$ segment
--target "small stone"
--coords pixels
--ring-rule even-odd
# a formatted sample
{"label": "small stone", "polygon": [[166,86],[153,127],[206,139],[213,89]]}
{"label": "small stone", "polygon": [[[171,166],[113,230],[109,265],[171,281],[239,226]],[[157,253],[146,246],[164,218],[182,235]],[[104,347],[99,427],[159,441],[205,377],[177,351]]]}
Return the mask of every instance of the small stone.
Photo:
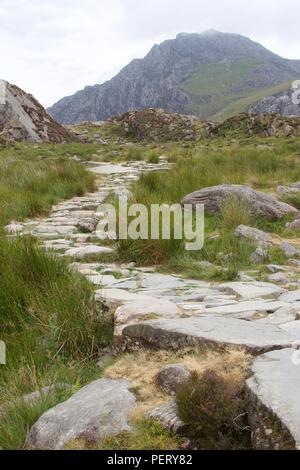
{"label": "small stone", "polygon": [[265,232],[256,228],[251,227],[243,225],[239,225],[235,231],[235,235],[240,238],[245,238],[257,243],[258,244],[264,246],[270,245],[272,242],[272,235]]}
{"label": "small stone", "polygon": [[251,256],[250,260],[251,260],[252,263],[257,264],[262,263],[268,259],[268,252],[264,249],[262,247],[258,247]]}
{"label": "small stone", "polygon": [[266,266],[268,270],[272,273],[283,272],[287,271],[287,268],[286,267],[272,264],[270,264]]}
{"label": "small stone", "polygon": [[12,235],[22,232],[24,228],[24,225],[16,222],[11,222],[10,224],[5,227],[6,232]]}
{"label": "small stone", "polygon": [[177,407],[176,402],[172,400],[172,401],[163,404],[146,414],[147,418],[157,421],[164,427],[175,434],[179,434],[183,433],[186,428],[186,426],[177,415]]}
{"label": "small stone", "polygon": [[300,260],[294,259],[289,259],[288,262],[289,265],[297,267],[300,267]]}
{"label": "small stone", "polygon": [[292,257],[299,254],[300,253],[298,249],[297,249],[293,246],[286,242],[283,243],[279,246],[286,255],[287,256]]}
{"label": "small stone", "polygon": [[275,273],[268,276],[268,281],[273,282],[277,282],[284,285],[288,283],[289,283],[289,279],[282,273],[278,272],[279,273]]}
{"label": "small stone", "polygon": [[158,372],[155,377],[155,382],[158,387],[159,388],[166,393],[170,395],[175,395],[180,389],[189,379],[191,376],[191,372],[188,367],[183,364],[174,364],[172,365],[168,365],[161,368]]}
{"label": "small stone", "polygon": [[292,222],[286,224],[286,227],[292,229],[299,229],[300,227],[300,218],[298,218]]}

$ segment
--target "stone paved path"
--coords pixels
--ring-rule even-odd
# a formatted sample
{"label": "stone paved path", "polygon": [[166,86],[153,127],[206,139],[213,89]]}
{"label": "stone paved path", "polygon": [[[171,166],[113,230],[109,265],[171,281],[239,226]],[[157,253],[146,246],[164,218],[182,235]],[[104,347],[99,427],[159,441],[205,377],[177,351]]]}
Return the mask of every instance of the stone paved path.
{"label": "stone paved path", "polygon": [[[276,360],[280,360],[280,353],[272,353],[257,364],[263,364],[260,368],[254,366],[254,371],[259,381],[264,368],[268,371],[268,381],[256,386],[251,382],[251,388],[261,402],[279,416],[282,422],[288,427],[291,420],[288,410],[286,394],[290,380],[293,390],[300,386],[300,366],[293,361],[295,344],[300,338],[300,283],[295,277],[295,267],[293,273],[293,290],[289,291],[289,285],[281,286],[279,282],[258,282],[242,274],[244,281],[217,283],[183,279],[179,276],[156,273],[154,268],[138,268],[133,264],[116,264],[104,260],[113,250],[113,244],[102,243],[95,232],[99,217],[96,213],[98,206],[111,194],[125,194],[133,182],[137,180],[142,172],[168,169],[168,163],[163,161],[158,164],[138,162],[115,165],[107,163],[89,163],[91,171],[100,176],[97,190],[93,193],[61,202],[54,207],[48,217],[10,226],[10,231],[34,235],[39,239],[42,246],[56,255],[70,258],[71,267],[85,276],[94,284],[96,298],[114,310],[116,339],[128,346],[139,343],[159,347],[181,347],[187,344],[207,344],[221,346],[243,347],[255,355],[274,350],[284,350],[284,367],[289,370],[281,377],[286,383],[285,387],[275,387],[280,377],[280,368],[274,377],[267,358],[271,356],[276,370]],[[297,405],[291,431],[300,426],[300,413]],[[271,272],[286,272],[294,268],[271,266]],[[91,256],[95,258],[100,254],[102,261],[88,261]]]}

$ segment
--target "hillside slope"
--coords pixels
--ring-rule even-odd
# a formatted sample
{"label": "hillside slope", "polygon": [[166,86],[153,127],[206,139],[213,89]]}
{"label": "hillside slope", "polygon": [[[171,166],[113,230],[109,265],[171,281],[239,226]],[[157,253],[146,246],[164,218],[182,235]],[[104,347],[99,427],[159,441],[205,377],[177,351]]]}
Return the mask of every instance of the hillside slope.
{"label": "hillside slope", "polygon": [[76,123],[84,121],[98,121],[122,114],[130,110],[149,108],[164,108],[170,111],[189,114],[195,114],[205,119],[218,118],[218,114],[234,103],[238,103],[233,112],[228,112],[225,117],[244,110],[250,105],[260,99],[273,93],[272,87],[277,86],[276,92],[288,89],[292,80],[297,79],[300,73],[300,62],[284,59],[269,51],[259,44],[241,35],[224,33],[212,30],[199,34],[180,34],[174,39],[165,41],[159,45],[155,45],[143,59],[136,59],[124,68],[112,79],[103,84],[87,87],[71,96],[64,98],[49,109],[54,118],[63,123]]}
{"label": "hillside slope", "polygon": [[0,80],[0,141],[5,142],[27,141],[30,142],[53,142],[58,143],[73,140],[74,136],[66,130],[63,126],[59,124],[49,115],[38,101],[31,95],[26,93],[16,86],[11,84],[4,80]]}

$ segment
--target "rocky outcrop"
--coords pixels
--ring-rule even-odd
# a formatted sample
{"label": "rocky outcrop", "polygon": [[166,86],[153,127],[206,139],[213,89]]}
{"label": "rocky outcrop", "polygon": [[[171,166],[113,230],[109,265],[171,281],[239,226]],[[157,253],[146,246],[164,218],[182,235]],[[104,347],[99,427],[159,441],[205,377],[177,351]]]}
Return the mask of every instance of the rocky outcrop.
{"label": "rocky outcrop", "polygon": [[135,405],[135,397],[129,390],[129,383],[125,380],[119,380],[101,379],[93,382],[80,390],[68,400],[58,405],[44,413],[32,427],[29,433],[27,444],[28,448],[47,450],[60,450],[73,440],[80,439],[96,443],[106,436],[110,436],[130,430],[128,420],[129,416]]}
{"label": "rocky outcrop", "polygon": [[255,216],[264,217],[271,219],[280,219],[289,213],[298,214],[298,210],[292,206],[277,200],[272,196],[255,190],[245,185],[239,185],[225,184],[217,186],[205,188],[194,192],[186,196],[182,201],[182,205],[187,204],[192,204],[194,208],[198,204],[204,204],[205,211],[209,213],[216,214],[220,213],[227,198],[235,197],[244,202],[249,206],[249,209]]}
{"label": "rocky outcrop", "polygon": [[200,119],[194,116],[183,115],[168,112],[162,109],[150,109],[152,108],[139,111],[131,111],[120,117],[117,121],[121,122],[124,126],[124,130],[127,135],[139,141],[178,141],[182,140],[187,141],[194,141],[199,139],[201,134],[205,135],[205,127],[208,134],[209,124],[213,127],[216,126],[212,123],[206,123],[202,131],[202,125]]}
{"label": "rocky outcrop", "polygon": [[253,105],[249,108],[249,112],[258,113],[274,113],[278,114],[282,116],[296,116],[300,117],[300,105],[297,100],[293,100],[293,96],[296,96],[294,91],[292,89],[272,96],[267,97]]}
{"label": "rocky outcrop", "polygon": [[34,142],[51,142],[60,143],[75,140],[75,137],[62,126],[55,121],[45,110],[33,96],[26,93],[16,86],[10,84],[4,80],[0,80],[0,139],[4,142],[17,142],[21,141]]}
{"label": "rocky outcrop", "polygon": [[[187,114],[196,114],[205,119],[210,119],[228,105],[244,96],[253,96],[257,90],[265,90],[266,96],[270,94],[269,88],[275,85],[283,84],[298,77],[300,72],[300,62],[283,59],[247,38],[237,34],[229,34],[216,31],[208,31],[200,34],[180,34],[174,39],[165,41],[159,45],[154,45],[145,58],[134,60],[120,71],[115,77],[101,85],[89,86],[73,95],[62,99],[50,108],[49,112],[60,122],[68,124],[86,121],[100,121],[121,115],[131,110],[139,110],[147,108],[164,108],[172,112]],[[213,84],[210,78],[213,70],[215,78]]]}
{"label": "rocky outcrop", "polygon": [[229,132],[232,137],[237,136],[250,136],[254,135],[264,137],[289,137],[297,135],[300,135],[300,121],[299,117],[282,117],[278,114],[274,113],[266,113],[262,114],[249,112],[247,113],[240,113],[224,121],[223,123],[219,124],[215,130],[215,134],[225,137]]}

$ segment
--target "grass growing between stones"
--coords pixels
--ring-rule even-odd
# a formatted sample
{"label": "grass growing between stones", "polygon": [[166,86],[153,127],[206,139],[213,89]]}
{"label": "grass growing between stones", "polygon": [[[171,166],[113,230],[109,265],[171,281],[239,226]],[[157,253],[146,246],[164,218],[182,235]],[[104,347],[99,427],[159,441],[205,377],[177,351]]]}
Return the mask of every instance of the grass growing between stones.
{"label": "grass growing between stones", "polygon": [[[247,376],[251,357],[243,351],[231,350],[225,350],[221,353],[208,350],[197,351],[183,350],[179,352],[171,351],[141,351],[136,353],[124,354],[118,358],[112,365],[105,370],[105,376],[114,379],[127,378],[132,384],[132,388],[137,397],[137,405],[131,417],[132,433],[124,433],[102,441],[96,448],[106,450],[115,450],[119,449],[126,450],[153,449],[157,448],[163,450],[178,448],[183,441],[179,438],[172,435],[158,423],[151,420],[145,419],[145,414],[157,406],[170,400],[170,397],[156,387],[155,376],[161,366],[169,364],[184,364],[201,377],[206,373],[207,369],[211,370],[225,381],[233,384],[240,385],[244,383]],[[74,448],[86,448],[87,443],[77,442]]]}
{"label": "grass growing between stones", "polygon": [[171,434],[171,433],[157,422],[149,419],[140,419],[133,424],[131,432],[124,432],[117,435],[105,438],[99,444],[91,443],[82,440],[78,440],[68,445],[66,450],[114,450],[118,451],[127,450],[175,450],[179,448],[180,442],[180,438]]}

